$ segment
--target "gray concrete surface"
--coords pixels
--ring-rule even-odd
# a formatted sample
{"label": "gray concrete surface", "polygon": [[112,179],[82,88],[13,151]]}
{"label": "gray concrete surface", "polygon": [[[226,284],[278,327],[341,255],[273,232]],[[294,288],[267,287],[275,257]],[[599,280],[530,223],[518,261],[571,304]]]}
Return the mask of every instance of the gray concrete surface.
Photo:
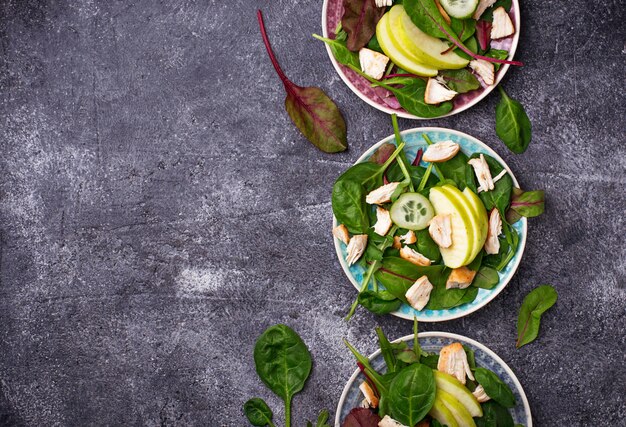
{"label": "gray concrete surface", "polygon": [[[410,323],[391,317],[379,318],[361,311],[350,324],[341,320],[355,294],[336,261],[329,230],[331,215],[329,199],[333,180],[369,146],[392,132],[389,117],[360,102],[337,77],[322,46],[309,35],[320,30],[321,1],[15,1],[0,2],[1,241],[0,264],[0,424],[38,426],[137,425],[246,426],[240,406],[251,396],[264,396],[281,419],[281,406],[255,375],[251,352],[256,337],[269,325],[283,321],[297,330],[308,344],[315,359],[313,376],[294,403],[294,425],[301,426],[323,407],[334,411],[344,383],[355,366],[341,340],[345,336],[366,353],[375,350],[373,327],[381,324],[393,338],[410,332]],[[527,65],[510,71],[504,82],[509,93],[525,105],[534,127],[532,147],[523,155],[513,155],[494,137],[495,94],[461,116],[421,123],[401,120],[401,128],[433,124],[467,132],[492,145],[512,166],[524,187],[547,190],[547,214],[530,222],[529,241],[519,272],[505,291],[487,307],[465,319],[421,327],[465,334],[489,346],[508,362],[524,385],[538,426],[624,425],[626,380],[625,191],[624,85],[626,21],[624,3],[529,1],[522,3],[523,26],[518,58]],[[284,92],[262,47],[255,16],[256,7],[263,7],[270,36],[285,71],[300,85],[320,85],[337,101],[348,123],[350,150],[340,155],[325,155],[309,145],[291,124],[283,108]],[[552,283],[559,292],[559,303],[545,316],[538,341],[520,350],[514,350],[516,312],[526,292],[543,283]]]}

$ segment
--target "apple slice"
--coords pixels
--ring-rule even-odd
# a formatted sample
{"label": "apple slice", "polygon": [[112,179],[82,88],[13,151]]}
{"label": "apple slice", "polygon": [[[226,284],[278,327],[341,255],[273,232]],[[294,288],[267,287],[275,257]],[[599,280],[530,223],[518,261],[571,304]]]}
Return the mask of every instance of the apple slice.
{"label": "apple slice", "polygon": [[437,389],[436,394],[452,414],[456,421],[459,427],[477,427],[471,415],[464,405],[459,402],[454,396],[447,392],[441,389]]}
{"label": "apple slice", "polygon": [[468,263],[474,248],[474,241],[475,225],[473,216],[462,193],[455,187],[448,185],[444,185],[440,187],[435,187],[430,190],[429,198],[434,208],[437,215],[450,215],[452,232],[452,245],[447,248],[439,248],[445,265],[450,268],[458,268]]}
{"label": "apple slice", "polygon": [[438,70],[418,62],[409,56],[393,42],[391,36],[392,32],[389,27],[389,13],[386,13],[379,21],[376,28],[376,36],[380,46],[384,53],[397,65],[408,72],[418,75],[432,77],[437,75]]}
{"label": "apple slice", "polygon": [[460,382],[452,376],[446,373],[435,370],[433,371],[436,384],[437,390],[442,390],[448,393],[458,400],[467,410],[472,417],[482,417],[483,412],[479,402],[473,394]]}
{"label": "apple slice", "polygon": [[478,255],[485,243],[487,237],[488,227],[488,221],[487,212],[480,198],[470,189],[467,186],[462,193],[468,202],[469,206],[478,225],[478,231],[475,236],[474,247],[470,262]]}
{"label": "apple slice", "polygon": [[[423,32],[414,24],[402,5],[394,5],[389,12],[389,26],[398,42],[398,46],[403,46],[405,51],[417,61],[439,69],[458,69],[466,67],[469,63],[467,59],[462,58],[452,51],[450,51],[448,43]],[[449,52],[444,54],[441,53],[447,51]]]}
{"label": "apple slice", "polygon": [[429,412],[429,415],[443,425],[449,427],[460,427],[456,420],[453,414],[437,395],[434,402]]}

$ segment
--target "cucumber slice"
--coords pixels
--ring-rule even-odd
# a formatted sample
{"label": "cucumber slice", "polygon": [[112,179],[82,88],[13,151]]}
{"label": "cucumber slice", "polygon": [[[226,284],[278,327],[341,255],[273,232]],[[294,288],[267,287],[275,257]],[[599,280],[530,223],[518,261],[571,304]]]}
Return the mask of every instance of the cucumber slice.
{"label": "cucumber slice", "polygon": [[440,0],[440,4],[450,16],[455,18],[462,19],[470,18],[476,9],[479,2],[479,0]]}
{"label": "cucumber slice", "polygon": [[412,230],[421,230],[426,228],[434,215],[434,210],[429,200],[424,196],[418,193],[412,193],[408,192],[401,195],[392,205],[390,211],[390,215],[393,222],[401,228]]}

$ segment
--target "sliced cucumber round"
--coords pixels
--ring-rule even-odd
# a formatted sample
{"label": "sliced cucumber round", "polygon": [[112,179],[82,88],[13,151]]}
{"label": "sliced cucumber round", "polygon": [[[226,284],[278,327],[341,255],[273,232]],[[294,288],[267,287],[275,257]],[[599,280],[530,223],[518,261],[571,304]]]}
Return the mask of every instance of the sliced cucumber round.
{"label": "sliced cucumber round", "polygon": [[418,193],[412,193],[403,193],[392,205],[390,211],[390,215],[393,222],[399,227],[411,230],[421,230],[426,228],[434,215],[434,210],[429,200],[424,196]]}
{"label": "sliced cucumber round", "polygon": [[455,18],[462,19],[470,18],[476,9],[479,2],[479,0],[440,0],[440,4],[450,16]]}

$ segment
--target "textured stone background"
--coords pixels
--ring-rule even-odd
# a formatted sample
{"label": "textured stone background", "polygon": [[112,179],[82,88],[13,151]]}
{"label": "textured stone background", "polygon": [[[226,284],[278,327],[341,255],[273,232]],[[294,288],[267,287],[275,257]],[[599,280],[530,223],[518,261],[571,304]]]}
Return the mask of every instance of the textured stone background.
{"label": "textured stone background", "polygon": [[[372,144],[392,132],[389,117],[360,102],[337,77],[322,45],[309,36],[320,29],[321,1],[10,1],[0,2],[1,235],[0,292],[0,425],[55,425],[245,425],[240,405],[250,396],[264,396],[281,418],[280,403],[256,378],[252,358],[253,341],[269,325],[283,321],[300,332],[315,357],[314,374],[294,403],[294,423],[300,427],[323,407],[333,411],[354,363],[340,339],[346,337],[367,353],[375,349],[373,326],[382,325],[393,338],[410,332],[410,323],[391,317],[378,318],[361,311],[348,325],[341,319],[355,294],[336,261],[329,229],[331,220],[330,195],[333,180]],[[495,94],[460,116],[428,122],[401,121],[402,128],[433,124],[467,132],[492,145],[512,167],[524,187],[547,189],[547,214],[530,222],[528,246],[517,276],[494,302],[465,319],[421,327],[465,334],[488,345],[509,363],[525,387],[537,426],[623,425],[626,414],[626,366],[625,136],[624,86],[626,21],[624,2],[564,2],[530,0],[522,3],[523,28],[518,58],[528,65],[510,71],[504,82],[509,93],[525,105],[534,127],[533,142],[525,155],[513,155],[494,137]],[[255,14],[256,7],[263,7],[269,34],[284,69],[299,84],[322,86],[340,105],[349,127],[350,151],[336,155],[323,154],[308,144],[291,124],[283,108],[284,93],[261,44]],[[514,350],[516,312],[526,293],[541,283],[552,283],[559,292],[559,303],[544,317],[540,339],[520,350]]]}

